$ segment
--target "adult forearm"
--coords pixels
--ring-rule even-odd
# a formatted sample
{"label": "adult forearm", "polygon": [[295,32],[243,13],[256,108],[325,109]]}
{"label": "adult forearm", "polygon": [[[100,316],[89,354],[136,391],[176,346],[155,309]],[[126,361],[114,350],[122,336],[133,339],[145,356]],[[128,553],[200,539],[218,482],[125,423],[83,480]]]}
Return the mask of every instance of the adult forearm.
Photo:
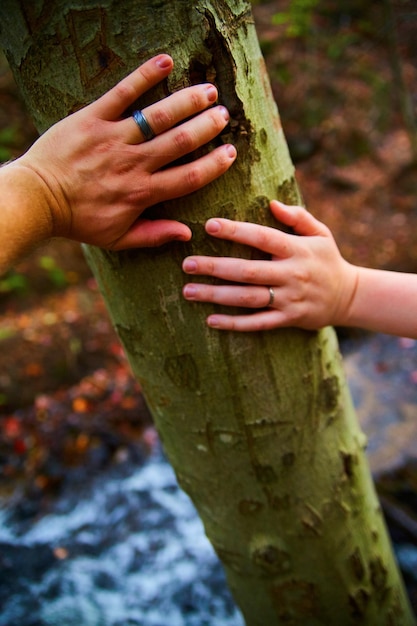
{"label": "adult forearm", "polygon": [[52,221],[47,194],[47,188],[43,186],[37,175],[30,169],[24,166],[18,160],[0,168],[0,274],[2,274],[38,244],[52,235]]}
{"label": "adult forearm", "polygon": [[358,282],[356,291],[350,307],[346,322],[346,326],[358,327],[376,332],[380,332],[417,339],[417,275],[397,272],[363,268],[359,268]]}

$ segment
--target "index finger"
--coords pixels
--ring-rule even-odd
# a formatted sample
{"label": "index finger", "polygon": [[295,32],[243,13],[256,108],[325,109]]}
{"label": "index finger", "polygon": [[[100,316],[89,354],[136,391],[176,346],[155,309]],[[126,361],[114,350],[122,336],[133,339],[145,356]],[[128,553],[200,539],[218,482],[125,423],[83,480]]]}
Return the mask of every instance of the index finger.
{"label": "index finger", "polygon": [[235,221],[222,218],[211,218],[206,223],[206,229],[207,233],[213,236],[238,243],[244,244],[275,256],[286,258],[292,255],[292,244],[291,240],[292,236],[277,229],[252,223]]}
{"label": "index finger", "polygon": [[161,54],[150,59],[122,80],[90,106],[95,109],[95,114],[101,118],[109,121],[118,119],[128,107],[132,105],[142,94],[165,78],[171,72],[173,65],[173,60],[169,55]]}

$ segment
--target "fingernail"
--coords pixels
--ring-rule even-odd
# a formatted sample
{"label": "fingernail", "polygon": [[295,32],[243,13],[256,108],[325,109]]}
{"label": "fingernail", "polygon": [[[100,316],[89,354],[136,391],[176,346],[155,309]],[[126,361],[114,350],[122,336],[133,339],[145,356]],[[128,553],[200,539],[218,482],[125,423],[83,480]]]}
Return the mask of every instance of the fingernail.
{"label": "fingernail", "polygon": [[284,209],[288,209],[291,210],[292,208],[292,206],[290,205],[288,205],[283,202],[279,200],[275,200],[275,199],[270,202],[275,202],[280,205],[280,207]]}
{"label": "fingernail", "polygon": [[197,270],[197,264],[196,262],[192,260],[186,259],[183,263],[183,270],[187,272],[193,272]]}
{"label": "fingernail", "polygon": [[219,232],[221,228],[221,223],[214,219],[211,219],[207,221],[206,226],[206,231],[212,234]]}
{"label": "fingernail", "polygon": [[220,106],[219,109],[221,113],[226,121],[229,121],[230,117],[229,113],[227,108],[223,106]]}
{"label": "fingernail", "polygon": [[219,321],[217,317],[215,316],[209,316],[207,319],[207,323],[209,327],[215,328],[219,327]]}
{"label": "fingernail", "polygon": [[194,285],[186,285],[183,289],[183,294],[185,298],[192,298],[196,295],[197,291],[197,290]]}
{"label": "fingernail", "polygon": [[181,233],[176,236],[176,240],[178,241],[185,242],[189,242],[192,237],[192,233],[190,232],[186,232],[188,233]]}
{"label": "fingernail", "polygon": [[226,147],[226,149],[227,153],[230,158],[235,159],[237,155],[237,153],[236,149],[232,144],[228,144]]}
{"label": "fingernail", "polygon": [[217,99],[218,94],[217,93],[217,89],[212,85],[208,85],[206,89],[207,97],[210,102],[215,102]]}
{"label": "fingernail", "polygon": [[166,55],[161,55],[163,56],[158,57],[156,61],[156,65],[162,69],[166,69],[170,67],[172,64],[172,59],[170,56]]}

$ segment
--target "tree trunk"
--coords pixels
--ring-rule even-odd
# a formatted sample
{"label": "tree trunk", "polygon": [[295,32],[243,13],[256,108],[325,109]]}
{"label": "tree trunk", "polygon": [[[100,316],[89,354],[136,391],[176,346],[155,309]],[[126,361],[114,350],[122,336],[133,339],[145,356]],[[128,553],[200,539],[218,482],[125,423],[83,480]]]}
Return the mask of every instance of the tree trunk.
{"label": "tree trunk", "polygon": [[[89,247],[87,254],[132,367],[141,384],[166,451],[184,490],[191,496],[204,523],[206,532],[224,565],[230,586],[248,626],[305,625],[346,626],[360,623],[368,626],[409,625],[414,623],[394,558],[364,453],[365,438],[359,429],[345,381],[335,335],[331,328],[317,333],[289,330],[242,334],[218,332],[205,327],[205,317],[215,307],[183,301],[180,290],[185,281],[180,266],[187,254],[213,254],[254,255],[253,251],[211,239],[204,233],[204,220],[216,215],[271,224],[267,200],[275,196],[288,203],[299,201],[293,170],[258,44],[249,5],[243,0],[93,0],[83,3],[59,0],[41,2],[2,0],[0,10],[2,43],[29,108],[40,131],[100,94],[152,54],[167,51],[175,58],[175,69],[165,88],[172,91],[189,84],[208,80],[217,83],[221,100],[231,112],[231,124],[218,141],[231,141],[238,147],[238,161],[222,179],[184,199],[157,206],[153,214],[175,216],[191,226],[194,238],[190,244],[174,243],[158,249],[113,253]],[[154,90],[154,100],[163,92]]]}

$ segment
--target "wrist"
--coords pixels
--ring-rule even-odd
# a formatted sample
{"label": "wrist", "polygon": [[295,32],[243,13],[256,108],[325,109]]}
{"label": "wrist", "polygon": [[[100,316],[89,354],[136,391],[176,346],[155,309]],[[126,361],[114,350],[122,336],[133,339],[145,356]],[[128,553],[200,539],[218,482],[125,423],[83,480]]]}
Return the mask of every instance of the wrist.
{"label": "wrist", "polygon": [[334,325],[341,326],[355,326],[355,321],[358,289],[360,280],[360,272],[361,268],[351,264],[345,260],[343,260],[344,268],[341,292],[342,296],[336,322]]}
{"label": "wrist", "polygon": [[0,271],[4,271],[41,242],[53,236],[54,232],[52,212],[52,198],[49,197],[48,190],[41,178],[36,172],[18,159],[0,168],[0,187],[2,192],[0,199],[0,223],[2,239],[2,244],[0,252]]}

